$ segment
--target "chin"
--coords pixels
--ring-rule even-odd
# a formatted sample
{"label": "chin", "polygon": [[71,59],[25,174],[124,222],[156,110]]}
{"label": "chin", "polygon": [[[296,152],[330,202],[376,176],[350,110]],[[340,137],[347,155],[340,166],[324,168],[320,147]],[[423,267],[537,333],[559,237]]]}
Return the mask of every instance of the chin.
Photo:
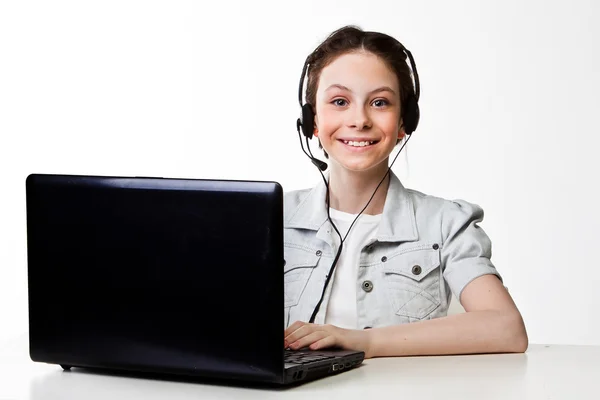
{"label": "chin", "polygon": [[340,163],[340,167],[341,166],[345,169],[354,172],[362,172],[370,170],[378,166],[381,163],[375,162],[346,162],[344,163]]}

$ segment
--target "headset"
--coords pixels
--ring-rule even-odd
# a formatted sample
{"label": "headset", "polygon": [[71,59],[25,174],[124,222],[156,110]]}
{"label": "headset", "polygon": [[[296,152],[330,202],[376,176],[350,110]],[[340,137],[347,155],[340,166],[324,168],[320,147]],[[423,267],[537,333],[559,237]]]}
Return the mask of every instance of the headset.
{"label": "headset", "polygon": [[[414,82],[414,91],[408,95],[402,107],[402,119],[405,132],[408,137],[399,150],[382,179],[378,185],[367,203],[354,220],[343,238],[330,217],[329,206],[329,185],[323,173],[328,167],[327,163],[313,156],[309,145],[309,141],[313,136],[315,114],[311,105],[307,103],[303,104],[303,96],[304,82],[309,66],[314,55],[320,48],[315,49],[306,59],[303,68],[299,85],[299,102],[301,109],[301,116],[297,121],[296,125],[301,147],[303,151],[311,161],[318,168],[326,187],[326,199],[328,219],[338,235],[340,239],[340,246],[328,273],[321,297],[314,310],[308,322],[313,323],[318,313],[327,288],[342,250],[343,244],[354,224],[370,203],[379,187],[383,182],[389,173],[393,164],[413,133],[417,128],[420,116],[420,112],[418,102],[420,95],[420,84],[416,67],[412,53],[399,42],[394,39],[397,45],[405,54],[409,60]],[[304,149],[301,135],[301,131],[305,139],[308,152]]]}

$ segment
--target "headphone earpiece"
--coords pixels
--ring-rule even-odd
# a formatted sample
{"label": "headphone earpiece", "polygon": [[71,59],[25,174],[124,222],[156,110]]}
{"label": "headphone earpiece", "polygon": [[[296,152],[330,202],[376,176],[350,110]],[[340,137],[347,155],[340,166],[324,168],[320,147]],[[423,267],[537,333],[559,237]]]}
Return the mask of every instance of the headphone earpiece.
{"label": "headphone earpiece", "polygon": [[314,125],[315,115],[311,105],[307,103],[302,106],[302,113],[301,124],[303,135],[309,139],[311,139],[313,135],[314,129]]}
{"label": "headphone earpiece", "polygon": [[419,108],[418,103],[414,95],[412,95],[407,98],[403,115],[403,121],[405,133],[410,136],[417,128],[420,116]]}

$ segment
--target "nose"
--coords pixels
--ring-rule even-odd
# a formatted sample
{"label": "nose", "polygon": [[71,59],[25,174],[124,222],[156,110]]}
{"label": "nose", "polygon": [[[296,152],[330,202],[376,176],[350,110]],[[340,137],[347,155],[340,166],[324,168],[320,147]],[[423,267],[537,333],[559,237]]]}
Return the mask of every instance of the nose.
{"label": "nose", "polygon": [[368,113],[364,109],[363,107],[355,107],[355,111],[351,116],[350,123],[350,127],[355,128],[359,130],[368,129],[371,125],[371,121]]}

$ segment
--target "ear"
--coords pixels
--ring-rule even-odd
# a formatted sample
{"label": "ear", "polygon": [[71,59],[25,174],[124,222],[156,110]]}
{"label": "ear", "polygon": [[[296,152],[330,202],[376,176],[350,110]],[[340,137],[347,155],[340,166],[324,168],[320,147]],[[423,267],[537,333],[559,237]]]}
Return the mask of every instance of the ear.
{"label": "ear", "polygon": [[398,133],[398,140],[402,140],[405,136],[406,134],[404,126],[401,120],[401,124]]}
{"label": "ear", "polygon": [[315,114],[314,123],[314,129],[313,133],[314,137],[318,137],[318,119],[316,115]]}

